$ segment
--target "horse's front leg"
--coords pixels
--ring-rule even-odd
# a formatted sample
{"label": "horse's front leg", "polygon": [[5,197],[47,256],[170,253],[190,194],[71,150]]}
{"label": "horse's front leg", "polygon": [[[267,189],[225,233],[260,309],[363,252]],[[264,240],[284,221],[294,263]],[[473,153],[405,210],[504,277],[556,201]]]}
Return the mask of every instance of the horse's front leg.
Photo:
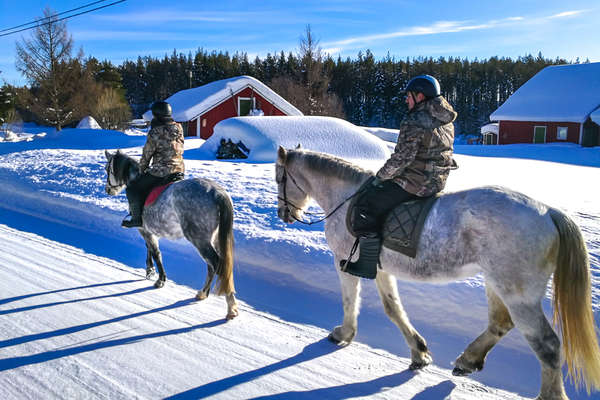
{"label": "horse's front leg", "polygon": [[349,344],[355,336],[357,331],[357,320],[360,304],[359,298],[360,290],[360,279],[357,277],[342,271],[338,268],[340,259],[334,256],[334,263],[340,280],[342,295],[344,315],[343,324],[334,328],[330,334],[329,339],[334,342],[342,345]]}
{"label": "horse's front leg", "polygon": [[[154,283],[155,288],[162,288],[166,281],[166,275],[163,264],[162,260],[162,256],[159,248],[158,237],[140,228],[140,233],[144,239],[146,243],[148,254],[154,261],[158,269],[159,275],[159,279]],[[147,260],[147,267],[148,265],[148,258]]]}
{"label": "horse's front leg", "polygon": [[399,297],[397,286],[396,278],[390,274],[379,269],[376,278],[376,285],[387,316],[396,324],[401,331],[411,351],[411,359],[412,363],[409,367],[411,370],[420,369],[431,363],[432,359],[428,350],[426,342],[422,336],[415,329],[410,322],[407,315],[404,310]]}
{"label": "horse's front leg", "polygon": [[152,257],[152,254],[146,243],[147,252],[146,259],[146,279],[151,279],[155,274],[155,270]]}

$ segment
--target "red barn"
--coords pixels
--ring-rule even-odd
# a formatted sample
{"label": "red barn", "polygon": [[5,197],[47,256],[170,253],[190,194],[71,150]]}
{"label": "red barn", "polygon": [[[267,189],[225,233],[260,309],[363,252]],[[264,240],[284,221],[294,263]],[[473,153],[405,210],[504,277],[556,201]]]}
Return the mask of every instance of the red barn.
{"label": "red barn", "polygon": [[596,146],[600,144],[600,128],[594,115],[600,110],[600,63],[578,64],[546,67],[523,85],[489,117],[491,121],[497,121],[499,125],[497,138],[491,138],[489,143],[505,144],[526,143],[570,142],[586,146]]}
{"label": "red barn", "polygon": [[[299,116],[303,115],[300,111],[260,81],[250,76],[240,76],[209,83],[203,86],[181,91],[164,100],[170,103],[173,109],[173,119],[183,124],[185,136],[195,136],[207,139],[212,135],[214,126],[219,122],[230,117],[252,115],[279,116]],[[145,120],[150,120],[152,116],[149,110],[144,115]]]}

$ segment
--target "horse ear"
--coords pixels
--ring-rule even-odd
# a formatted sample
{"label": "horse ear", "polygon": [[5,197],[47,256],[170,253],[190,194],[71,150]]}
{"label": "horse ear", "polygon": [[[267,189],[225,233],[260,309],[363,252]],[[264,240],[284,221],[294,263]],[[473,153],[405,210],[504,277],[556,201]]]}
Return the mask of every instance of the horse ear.
{"label": "horse ear", "polygon": [[287,152],[285,148],[284,148],[280,145],[278,149],[278,156],[277,163],[282,165],[286,163],[285,162],[287,157]]}
{"label": "horse ear", "polygon": [[107,160],[110,160],[111,156],[112,156],[107,149],[106,151],[105,149],[105,156]]}
{"label": "horse ear", "polygon": [[301,148],[301,144],[299,142],[296,147],[296,149],[300,149]]}

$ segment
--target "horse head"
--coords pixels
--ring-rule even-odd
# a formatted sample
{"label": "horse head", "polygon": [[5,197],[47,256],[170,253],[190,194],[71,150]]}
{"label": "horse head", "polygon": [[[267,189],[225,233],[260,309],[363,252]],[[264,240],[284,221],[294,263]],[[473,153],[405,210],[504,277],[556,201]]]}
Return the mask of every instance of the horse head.
{"label": "horse head", "polygon": [[294,170],[294,163],[289,162],[289,155],[293,150],[289,151],[280,146],[278,150],[278,156],[276,164],[276,181],[278,185],[278,215],[280,219],[287,223],[292,223],[302,219],[304,211],[310,200],[310,196],[301,187],[295,177],[301,176],[301,171]]}
{"label": "horse head", "polygon": [[107,175],[107,179],[105,189],[107,194],[112,195],[117,195],[126,187],[127,183],[123,177],[124,175],[121,170],[121,164],[117,161],[124,156],[118,149],[117,152],[111,154],[108,150],[105,150],[105,154],[107,161],[105,168]]}

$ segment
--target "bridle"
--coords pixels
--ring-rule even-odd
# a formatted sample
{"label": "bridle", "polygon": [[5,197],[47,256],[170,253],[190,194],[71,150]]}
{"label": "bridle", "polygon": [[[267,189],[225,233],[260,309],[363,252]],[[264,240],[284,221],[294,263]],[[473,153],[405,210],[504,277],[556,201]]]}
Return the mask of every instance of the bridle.
{"label": "bridle", "polygon": [[115,178],[114,161],[116,155],[113,155],[110,159],[105,169],[106,169],[107,175],[107,180],[106,184],[109,189],[115,190],[123,186],[123,185],[117,183],[115,184],[111,183],[111,176],[114,180]]}
{"label": "bridle", "polygon": [[[287,199],[287,177],[289,176],[290,179],[299,190],[303,193],[305,193],[304,191],[298,184],[294,178],[287,170],[285,166],[282,166],[283,172],[280,182],[283,186],[283,197],[278,196],[278,199],[283,201],[287,211],[292,218],[296,221],[306,225],[312,225],[323,221],[327,219],[343,206],[344,204],[363,191],[365,189],[358,189],[355,193],[348,197],[341,203],[337,206],[330,212],[323,217],[316,220],[310,221],[304,221],[299,219],[295,216],[289,206],[302,211],[302,208],[295,205]],[[321,213],[304,212],[305,215],[319,216]]]}

